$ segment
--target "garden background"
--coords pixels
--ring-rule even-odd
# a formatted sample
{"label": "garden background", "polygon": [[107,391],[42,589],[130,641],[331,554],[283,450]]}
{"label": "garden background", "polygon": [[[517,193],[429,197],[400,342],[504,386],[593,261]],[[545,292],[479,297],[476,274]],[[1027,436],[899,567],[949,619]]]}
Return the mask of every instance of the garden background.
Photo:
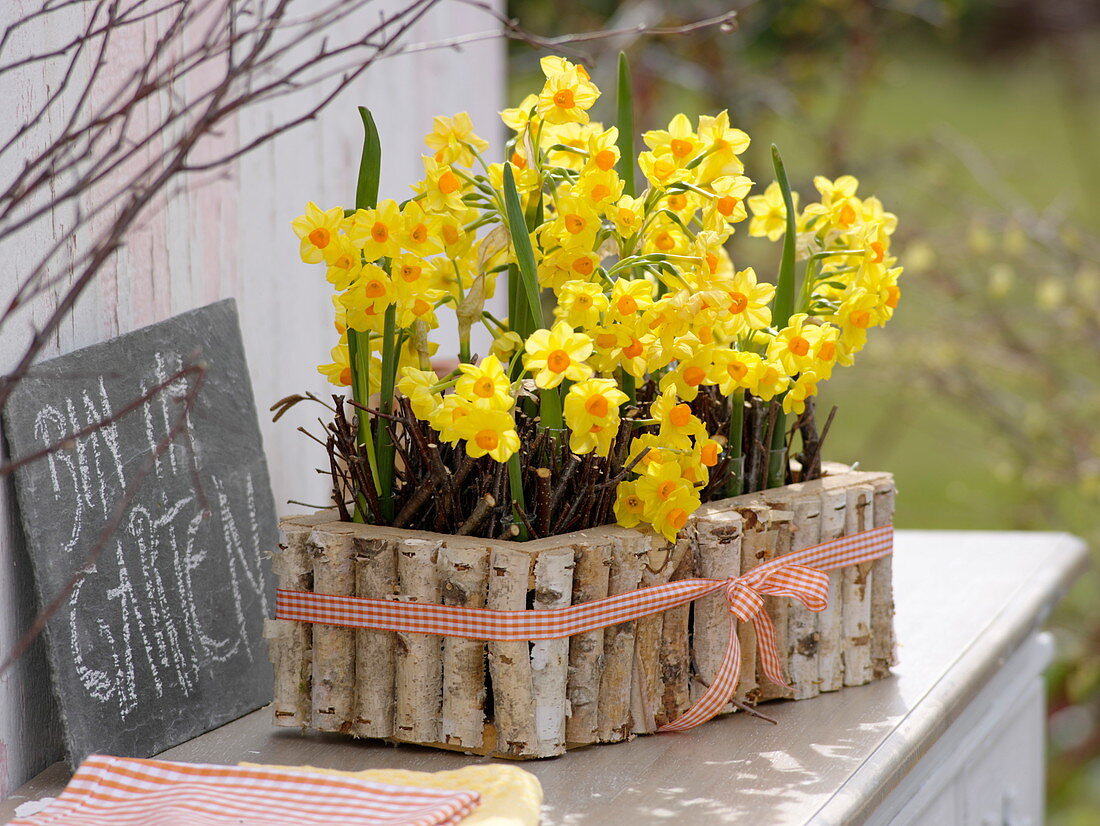
{"label": "garden background", "polygon": [[[772,141],[781,147],[795,188],[812,195],[811,172],[856,174],[863,194],[877,194],[900,218],[896,246],[905,271],[897,320],[859,356],[860,370],[843,371],[824,387],[818,410],[839,409],[824,451],[827,458],[895,472],[899,488],[899,527],[1070,530],[1100,546],[1100,225],[1095,202],[1100,180],[1100,4],[1081,0],[798,0],[742,4],[738,32],[707,31],[676,38],[634,40],[630,35],[587,45],[575,55],[593,59],[597,85],[612,89],[613,54],[622,47],[630,55],[639,106],[638,129],[663,128],[673,113],[731,110],[731,121],[754,139],[745,161],[750,172],[771,169],[767,153]],[[1095,823],[1100,798],[1100,583],[1095,570],[1080,582],[1054,619],[1060,658],[1050,674],[1050,823],[1060,826]],[[528,29],[549,35],[621,27],[662,16],[669,26],[722,13],[729,3],[687,0],[672,4],[633,0],[565,4],[551,0],[512,0],[508,11]],[[518,101],[538,70],[536,53],[519,42],[512,47],[509,100]],[[732,246],[734,265],[773,274],[777,262],[755,257],[761,247],[738,235]]]}

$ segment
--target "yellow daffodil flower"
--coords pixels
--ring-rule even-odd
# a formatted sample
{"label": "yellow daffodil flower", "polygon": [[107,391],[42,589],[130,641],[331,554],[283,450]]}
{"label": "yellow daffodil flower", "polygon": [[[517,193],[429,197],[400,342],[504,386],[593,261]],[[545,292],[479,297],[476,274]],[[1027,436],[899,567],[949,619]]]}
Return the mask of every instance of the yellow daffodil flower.
{"label": "yellow daffodil flower", "polygon": [[324,211],[311,201],[307,205],[305,214],[294,219],[291,223],[292,229],[300,240],[300,258],[305,263],[319,263],[326,259],[326,255],[335,257],[340,254],[340,248],[335,245],[338,233],[343,225],[345,211],[340,206]]}
{"label": "yellow daffodil flower", "polygon": [[368,261],[376,261],[384,257],[396,256],[400,250],[399,236],[402,228],[401,214],[397,203],[390,199],[379,202],[377,209],[357,210],[352,217],[348,234],[354,245],[363,251],[364,258]]}
{"label": "yellow daffodil flower", "polygon": [[455,392],[472,402],[475,406],[507,411],[514,405],[514,399],[511,394],[511,384],[500,360],[494,355],[488,355],[478,365],[468,364],[460,364],[459,369],[463,375],[458,380],[455,387]]}
{"label": "yellow daffodil flower", "polygon": [[560,320],[550,330],[540,329],[533,332],[526,341],[524,364],[526,370],[533,375],[537,387],[544,389],[556,387],[565,379],[576,382],[589,378],[594,370],[585,362],[593,351],[592,341],[586,334],[574,332],[573,327]]}
{"label": "yellow daffodil flower", "polygon": [[511,415],[501,410],[474,406],[468,409],[467,414],[459,417],[454,426],[457,433],[466,443],[466,452],[472,459],[488,455],[497,462],[504,463],[519,450],[521,444]]}
{"label": "yellow daffodil flower", "polygon": [[[773,181],[768,186],[763,194],[750,196],[746,201],[753,214],[749,229],[749,234],[754,237],[767,236],[770,241],[776,241],[784,234],[786,227],[786,207],[778,183]],[[796,211],[798,206],[798,197],[796,192],[791,194]]]}
{"label": "yellow daffodil flower", "polygon": [[434,158],[437,162],[447,164],[459,164],[470,168],[474,162],[474,152],[483,153],[489,148],[489,143],[475,134],[470,116],[467,112],[461,112],[451,117],[439,116],[433,117],[433,129],[425,138],[425,143],[434,153]]}

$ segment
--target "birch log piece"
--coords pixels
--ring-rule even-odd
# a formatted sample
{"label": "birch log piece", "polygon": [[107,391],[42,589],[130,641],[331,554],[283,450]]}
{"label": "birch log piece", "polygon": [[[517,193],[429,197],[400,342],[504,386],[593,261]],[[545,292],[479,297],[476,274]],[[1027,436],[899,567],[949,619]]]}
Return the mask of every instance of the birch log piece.
{"label": "birch log piece", "polygon": [[[488,644],[497,752],[511,756],[531,756],[536,749],[537,739],[531,660],[528,641],[492,642]],[[496,547],[491,552],[486,607],[495,610],[526,610],[531,555],[525,551]]]}
{"label": "birch log piece", "polygon": [[[892,555],[874,561],[871,592],[871,657],[873,678],[879,679],[889,676],[890,669],[896,662],[896,645],[893,622],[894,602],[892,583]],[[895,497],[895,488],[892,478],[874,483],[873,527],[883,527],[893,524]]]}
{"label": "birch log piece", "polygon": [[[601,742],[615,742],[627,739],[631,732],[630,707],[636,621],[626,621],[604,629],[604,654],[598,701],[598,737]],[[625,532],[613,538],[612,562],[609,578],[609,596],[638,589],[651,539],[649,535],[633,532]]]}
{"label": "birch log piece", "polygon": [[[312,624],[287,620],[266,620],[265,625],[265,636],[268,640],[274,673],[273,719],[276,726],[305,727],[311,723]],[[283,520],[280,524],[282,539],[278,551],[274,557],[272,567],[279,589],[313,591],[313,567],[308,542],[312,527],[298,519]]]}
{"label": "birch log piece", "polygon": [[[765,551],[761,563],[790,552],[792,548],[793,528],[793,512],[777,507],[770,507],[768,511],[768,521],[763,543]],[[764,609],[772,621],[780,663],[782,677],[787,684],[791,685],[790,662],[788,651],[788,633],[789,599],[785,597],[764,596]],[[759,702],[792,697],[792,691],[771,681],[763,672],[757,646],[756,665],[756,676]]]}
{"label": "birch log piece", "polygon": [[[844,567],[843,572],[843,643],[844,681],[846,686],[863,685],[872,680],[870,638],[871,618],[871,596],[874,562]],[[873,528],[873,502],[874,490],[871,485],[862,484],[846,489],[847,500],[845,533],[850,536]]]}
{"label": "birch log piece", "polygon": [[[820,682],[818,656],[820,640],[816,614],[794,598],[788,603],[787,648],[790,671],[790,683],[794,700],[807,699],[818,695]],[[793,514],[791,552],[818,545],[821,535],[821,503],[817,496],[796,499],[791,506]]]}
{"label": "birch log piece", "polygon": [[[443,637],[443,671],[441,742],[468,749],[480,749],[484,746],[486,693],[485,672],[486,647],[483,641],[454,637]],[[441,600],[446,605],[480,608],[485,607],[490,552],[485,547],[444,547],[439,550],[438,561],[441,583]]]}
{"label": "birch log piece", "polygon": [[[742,562],[742,541],[743,521],[740,513],[734,510],[715,509],[701,512],[694,520],[694,549],[696,574],[701,578],[723,580],[740,575]],[[695,600],[692,641],[693,678],[691,685],[691,699],[693,703],[698,701],[716,677],[729,645],[731,626],[736,620],[729,610],[724,591]],[[733,704],[723,706],[722,712],[734,711]]]}
{"label": "birch log piece", "polygon": [[[394,739],[412,742],[432,743],[441,741],[440,724],[442,705],[442,638],[438,635],[398,632],[396,640],[395,709]],[[398,587],[401,600],[429,604],[438,604],[442,597],[437,561],[442,542],[438,540],[404,539],[399,541],[397,548]]]}
{"label": "birch log piece", "polygon": [[[636,625],[631,693],[631,712],[632,734],[655,733],[657,726],[657,718],[663,703],[664,686],[661,671],[661,655],[664,613],[656,613],[639,618]],[[661,537],[653,536],[647,553],[640,586],[644,588],[667,583],[689,547],[689,542],[684,538],[672,545]]]}
{"label": "birch log piece", "polygon": [[[535,710],[536,740],[535,755],[541,757],[563,754],[566,749],[566,712],[569,648],[569,638],[533,641],[530,652]],[[571,547],[543,551],[538,554],[534,567],[534,608],[539,610],[567,607],[571,601],[574,567],[574,553]]]}
{"label": "birch log piece", "polygon": [[[692,607],[689,603],[668,610],[662,615],[660,650],[660,674],[662,686],[661,704],[657,711],[655,722],[658,727],[677,719],[690,708],[691,653],[690,648],[690,620]],[[674,557],[675,567],[669,581],[677,581],[692,578],[694,574],[694,550],[690,539],[681,539],[677,544],[674,554],[680,554],[679,560]]]}
{"label": "birch log piece", "polygon": [[[355,681],[355,629],[315,623],[313,627],[312,686],[312,729],[350,733],[354,717]],[[327,526],[312,531],[308,540],[310,554],[312,558],[314,590],[318,593],[338,595],[354,595],[355,584],[353,535],[347,531],[338,531]]]}
{"label": "birch log piece", "polygon": [[[741,574],[746,574],[774,553],[774,544],[769,546],[769,529],[770,508],[761,504],[748,504],[737,508],[743,522],[742,531]],[[741,652],[741,668],[739,682],[733,699],[748,704],[755,704],[759,699],[760,692],[756,674],[757,658],[756,630],[751,622],[738,623],[738,635]]]}
{"label": "birch log piece", "polygon": [[[396,632],[368,629],[355,629],[356,647],[355,658],[356,690],[354,724],[353,730],[356,736],[382,738],[392,737],[394,724],[395,666]],[[391,538],[359,536],[354,539],[356,595],[376,599],[394,599],[398,589],[396,542]]]}
{"label": "birch log piece", "polygon": [[[820,684],[819,689],[823,692],[840,690],[844,685],[842,652],[843,648],[843,569],[835,569],[828,572],[829,584],[828,606],[817,615],[819,638],[818,665]],[[822,491],[820,502],[821,513],[820,522],[820,541],[824,542],[841,537],[845,534],[847,497],[845,489],[832,489]]]}
{"label": "birch log piece", "polygon": [[[598,741],[598,703],[604,644],[604,629],[599,629],[572,636],[569,645],[567,741],[572,745],[590,744]],[[608,596],[612,550],[610,536],[605,536],[599,541],[575,547],[575,565],[573,585],[572,605],[584,603]]]}

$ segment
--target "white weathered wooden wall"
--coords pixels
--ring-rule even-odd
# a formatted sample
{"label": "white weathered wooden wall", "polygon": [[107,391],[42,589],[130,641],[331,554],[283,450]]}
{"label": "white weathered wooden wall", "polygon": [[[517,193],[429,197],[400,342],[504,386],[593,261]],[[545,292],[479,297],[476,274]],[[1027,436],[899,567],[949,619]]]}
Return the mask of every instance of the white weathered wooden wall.
{"label": "white weathered wooden wall", "polygon": [[[321,462],[315,446],[294,430],[317,415],[304,409],[272,426],[265,410],[275,399],[307,388],[326,393],[328,386],[315,370],[334,342],[328,286],[320,269],[300,264],[289,224],[310,198],[325,206],[352,202],[362,129],[354,106],[364,103],[375,112],[383,142],[382,196],[407,197],[407,184],[419,177],[423,134],[430,129],[432,115],[469,110],[480,133],[498,147],[504,84],[504,42],[494,40],[455,50],[429,51],[388,60],[374,67],[339,98],[320,120],[297,129],[247,157],[218,181],[188,184],[132,234],[125,250],[89,290],[46,355],[68,352],[224,297],[237,297],[276,501],[281,505],[289,498],[323,501],[325,488],[312,469]],[[61,755],[59,722],[40,647],[0,679],[0,798]],[[0,660],[34,616],[33,587],[25,553],[19,546],[9,487],[0,487]],[[0,132],[5,138],[34,111],[57,79],[57,69],[39,66],[0,77]],[[445,2],[414,27],[408,42],[432,41],[494,28],[494,21],[483,12],[464,4]],[[22,320],[25,327],[0,334],[0,371],[10,369],[20,353],[27,329],[49,311],[55,295],[47,297]],[[286,117],[286,103],[251,111],[223,139],[231,145]],[[124,72],[127,54],[139,59],[157,32],[134,30],[121,45],[111,71]],[[60,26],[24,30],[22,49],[56,47]],[[41,4],[33,0],[5,0],[0,5],[0,29]],[[28,253],[47,244],[55,230],[56,216],[38,226],[25,238]],[[377,20],[381,3],[366,3],[358,21],[365,28]],[[16,273],[0,269],[0,301],[10,294]],[[0,157],[0,182],[9,175],[18,158]]]}

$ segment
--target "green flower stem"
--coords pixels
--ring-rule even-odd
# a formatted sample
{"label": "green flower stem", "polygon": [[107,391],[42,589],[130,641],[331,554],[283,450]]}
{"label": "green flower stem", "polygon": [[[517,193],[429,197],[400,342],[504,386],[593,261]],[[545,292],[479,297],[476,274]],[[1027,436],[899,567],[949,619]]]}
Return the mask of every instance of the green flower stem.
{"label": "green flower stem", "polygon": [[[792,195],[784,164],[777,147],[772,144],[773,165],[786,208],[786,227],[781,260],[774,303],[774,325],[780,329],[787,325],[794,310],[796,290],[795,251],[796,241],[796,218]],[[786,415],[781,408],[777,412],[771,447],[767,478],[767,488],[778,487],[785,485],[787,469],[784,465],[786,438]],[[782,396],[777,401],[782,402]]]}
{"label": "green flower stem", "polygon": [[[352,378],[352,397],[358,404],[366,406],[369,402],[369,393],[370,381],[369,377],[370,359],[369,339],[367,335],[349,328],[347,333],[348,337],[349,359]],[[358,441],[365,451],[376,489],[378,491],[378,474],[374,443],[370,430],[368,414],[357,408],[355,412],[358,428]],[[363,495],[359,493],[353,515],[354,522],[366,522],[366,503]],[[360,345],[364,345],[365,354],[360,353]]]}
{"label": "green flower stem", "polygon": [[617,123],[618,133],[617,144],[620,154],[618,165],[618,173],[624,184],[624,193],[632,198],[636,196],[636,184],[634,150],[634,118],[631,77],[628,60],[624,52],[620,52],[618,59],[617,94]]}
{"label": "green flower stem", "polygon": [[740,495],[743,491],[744,482],[743,477],[743,440],[744,406],[745,393],[744,389],[737,389],[730,398],[730,416],[727,451],[730,464],[730,472],[726,487],[726,495],[731,497]]}
{"label": "green flower stem", "polygon": [[509,483],[509,492],[514,505],[513,512],[520,531],[518,539],[524,541],[530,539],[525,523],[521,518],[519,508],[525,513],[526,509],[522,484],[522,473],[520,463],[520,455],[518,451],[509,458],[507,463]]}
{"label": "green flower stem", "polygon": [[563,428],[562,399],[562,389],[556,388],[539,389],[540,411],[540,420],[542,427],[553,431],[555,440],[560,436],[560,432]]}
{"label": "green flower stem", "polygon": [[623,392],[628,398],[628,406],[633,407],[637,403],[636,394],[636,381],[634,376],[624,369],[620,370],[620,386]]}
{"label": "green flower stem", "polygon": [[[384,326],[381,385],[379,410],[386,415],[392,413],[395,381],[398,363],[398,340],[396,326],[396,305],[390,305],[385,311]],[[379,491],[382,500],[383,516],[388,521],[392,520],[394,515],[393,490],[395,455],[395,449],[388,427],[388,420],[379,416],[376,435]]]}

